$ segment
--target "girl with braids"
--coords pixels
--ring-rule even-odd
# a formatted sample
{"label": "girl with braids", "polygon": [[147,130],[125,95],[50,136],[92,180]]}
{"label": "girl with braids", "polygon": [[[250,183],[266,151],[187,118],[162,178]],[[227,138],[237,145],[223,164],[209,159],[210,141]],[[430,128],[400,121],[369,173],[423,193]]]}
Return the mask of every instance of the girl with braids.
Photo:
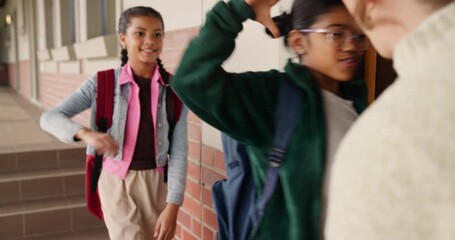
{"label": "girl with braids", "polygon": [[[274,120],[281,81],[286,78],[303,91],[302,110],[300,121],[295,128],[279,171],[279,181],[271,198],[264,210],[263,216],[253,232],[253,239],[314,240],[323,238],[323,229],[326,205],[326,184],[330,175],[333,156],[340,141],[358,115],[367,106],[367,94],[364,82],[355,78],[363,53],[368,47],[368,41],[340,0],[294,0],[291,14],[284,14],[274,19],[270,17],[270,9],[279,0],[232,0],[228,2],[219,1],[207,15],[206,22],[199,34],[190,44],[185,53],[172,83],[173,88],[185,104],[203,120],[245,145],[259,198],[263,191],[269,163],[267,155],[273,145],[275,124]],[[260,72],[232,73],[223,70],[222,65],[234,50],[236,37],[242,29],[242,23],[249,18],[266,26],[274,37],[283,36],[287,45],[296,53],[297,62],[289,61],[282,72],[275,70]]]}
{"label": "girl with braids", "polygon": [[[105,222],[111,239],[151,239],[168,240],[174,237],[178,210],[183,201],[185,187],[187,167],[187,109],[183,106],[180,113],[173,112],[174,108],[168,107],[177,104],[169,87],[170,74],[162,66],[159,56],[163,48],[164,26],[160,13],[149,7],[134,7],[124,11],[120,17],[118,30],[121,47],[121,66],[115,70],[115,85],[113,123],[107,134],[97,132],[71,121],[72,117],[88,108],[92,108],[92,129],[94,124],[97,84],[97,75],[91,76],[78,90],[56,107],[44,113],[41,118],[41,127],[68,144],[81,140],[88,144],[87,154],[104,154],[103,166],[98,185],[98,189]],[[171,131],[168,119],[171,115],[181,115]],[[164,176],[167,171],[167,184]]]}

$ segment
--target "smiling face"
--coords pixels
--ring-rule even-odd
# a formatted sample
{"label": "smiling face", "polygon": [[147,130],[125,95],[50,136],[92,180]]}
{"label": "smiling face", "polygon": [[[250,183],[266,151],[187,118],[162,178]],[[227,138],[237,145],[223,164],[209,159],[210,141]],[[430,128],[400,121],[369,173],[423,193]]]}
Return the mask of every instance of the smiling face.
{"label": "smiling face", "polygon": [[300,63],[311,69],[318,80],[325,79],[339,81],[347,81],[352,79],[355,74],[357,69],[361,62],[361,58],[365,50],[358,47],[360,45],[355,43],[355,39],[351,38],[351,34],[355,36],[363,36],[361,31],[345,7],[341,6],[335,6],[325,13],[318,16],[314,24],[308,27],[308,29],[323,29],[333,33],[346,33],[348,41],[337,44],[339,35],[335,34],[319,33],[303,33],[297,30],[291,31],[289,38],[290,44],[293,49],[300,57]]}
{"label": "smiling face", "polygon": [[128,61],[133,69],[140,68],[141,65],[151,67],[155,66],[157,58],[158,58],[162,51],[163,45],[163,38],[164,36],[163,25],[160,19],[152,16],[136,16],[131,18],[125,34],[120,33],[119,38],[120,42],[126,49],[128,53]]}

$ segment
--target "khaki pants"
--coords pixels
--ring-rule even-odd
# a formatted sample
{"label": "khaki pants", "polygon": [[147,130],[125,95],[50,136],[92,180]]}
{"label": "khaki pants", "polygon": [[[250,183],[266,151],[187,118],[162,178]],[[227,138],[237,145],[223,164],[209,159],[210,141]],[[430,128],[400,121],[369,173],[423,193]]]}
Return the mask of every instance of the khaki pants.
{"label": "khaki pants", "polygon": [[102,171],[98,184],[100,199],[105,221],[109,234],[111,240],[153,240],[154,229],[157,219],[166,206],[167,184],[164,182],[163,175],[158,173],[154,170],[143,170],[139,171],[129,170],[126,177],[123,181],[118,177]]}

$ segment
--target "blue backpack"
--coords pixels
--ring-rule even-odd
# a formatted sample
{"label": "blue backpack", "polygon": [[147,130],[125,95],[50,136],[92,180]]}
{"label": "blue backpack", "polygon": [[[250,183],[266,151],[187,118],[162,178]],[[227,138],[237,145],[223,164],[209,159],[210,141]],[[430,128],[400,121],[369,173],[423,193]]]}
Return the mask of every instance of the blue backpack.
{"label": "blue backpack", "polygon": [[246,240],[254,237],[255,228],[262,218],[264,209],[267,203],[270,199],[274,191],[279,178],[278,173],[286,152],[290,137],[300,118],[301,109],[300,107],[303,95],[303,91],[287,78],[281,79],[281,84],[277,108],[275,114],[275,123],[274,146],[269,152],[268,158],[269,162],[267,177],[262,196],[258,198],[251,170],[246,146],[240,143],[224,134],[222,134],[222,138],[227,178],[219,181],[214,184],[212,188],[212,195],[217,216],[218,228],[217,240]]}

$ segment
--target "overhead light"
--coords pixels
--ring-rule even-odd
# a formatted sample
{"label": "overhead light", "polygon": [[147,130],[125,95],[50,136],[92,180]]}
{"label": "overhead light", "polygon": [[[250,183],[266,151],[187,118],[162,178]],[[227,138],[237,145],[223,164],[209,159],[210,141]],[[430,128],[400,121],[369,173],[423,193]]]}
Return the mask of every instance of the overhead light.
{"label": "overhead light", "polygon": [[8,25],[11,24],[12,21],[12,17],[9,15],[7,15],[6,18],[6,22]]}

